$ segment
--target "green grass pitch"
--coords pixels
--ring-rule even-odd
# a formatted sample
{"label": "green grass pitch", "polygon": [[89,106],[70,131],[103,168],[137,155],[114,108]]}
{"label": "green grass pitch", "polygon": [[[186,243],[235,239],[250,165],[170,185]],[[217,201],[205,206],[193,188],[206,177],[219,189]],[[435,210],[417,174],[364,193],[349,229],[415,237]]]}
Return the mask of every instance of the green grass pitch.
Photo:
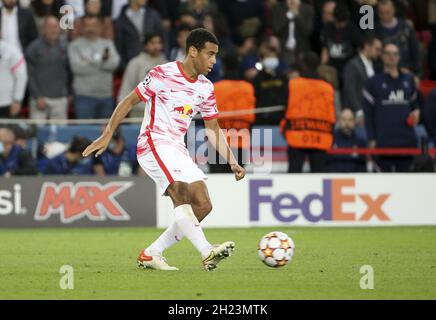
{"label": "green grass pitch", "polygon": [[[201,269],[201,261],[196,251],[186,239],[165,252],[170,264],[180,267],[180,271],[168,272],[141,270],[136,267],[136,258],[141,248],[158,236],[161,231],[154,228],[57,229],[8,230],[0,229],[0,299],[235,299],[436,299],[436,227],[384,228],[279,228],[222,229],[206,229],[206,236],[214,243],[229,240],[236,241],[236,251],[213,272],[206,272]],[[257,257],[257,244],[262,235],[277,229],[285,232],[292,237],[296,245],[295,255],[291,263],[283,268],[275,269],[264,266]],[[61,277],[59,270],[62,265],[71,265],[74,269],[74,290],[61,290],[59,284]],[[359,285],[362,275],[359,268],[364,265],[371,265],[374,270],[374,290],[362,290]]]}

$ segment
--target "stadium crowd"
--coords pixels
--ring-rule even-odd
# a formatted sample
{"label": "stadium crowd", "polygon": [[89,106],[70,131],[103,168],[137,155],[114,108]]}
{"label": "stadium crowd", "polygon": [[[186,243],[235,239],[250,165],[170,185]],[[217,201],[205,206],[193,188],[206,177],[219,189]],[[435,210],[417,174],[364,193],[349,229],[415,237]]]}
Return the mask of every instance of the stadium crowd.
{"label": "stadium crowd", "polygon": [[[0,119],[104,119],[110,116],[117,102],[121,101],[144,77],[152,67],[173,60],[184,60],[186,35],[194,28],[203,27],[215,34],[221,43],[216,66],[207,77],[216,85],[217,104],[221,112],[244,109],[256,109],[259,113],[221,118],[222,128],[250,129],[254,125],[279,126],[288,143],[289,172],[301,172],[306,158],[310,163],[311,172],[367,172],[367,163],[374,163],[383,172],[406,172],[424,167],[410,155],[374,157],[375,163],[362,154],[329,155],[326,150],[332,148],[417,148],[420,144],[415,126],[425,127],[431,145],[436,144],[436,85],[436,16],[436,0],[174,0],[0,0]],[[26,132],[19,126],[6,126],[0,123],[0,175],[27,174],[114,174],[127,175],[138,172],[135,156],[135,146],[127,146],[120,131],[109,148],[99,160],[81,159],[81,153],[89,142],[86,137],[74,137],[68,149],[60,148],[51,140],[51,148],[41,148],[35,160],[26,147]],[[299,126],[316,125],[323,135],[310,142],[305,141],[294,130]],[[364,4],[374,8],[375,16],[373,29],[362,22],[364,15],[359,10]],[[301,124],[295,111],[299,107],[299,114],[317,115],[318,122]],[[130,117],[143,117],[143,105],[138,105],[131,112]],[[65,4],[74,8],[74,20],[69,16]],[[285,110],[271,112],[269,106],[285,106]],[[426,170],[435,170],[431,164]],[[239,143],[235,148],[244,149]],[[326,97],[320,103],[319,96]]]}

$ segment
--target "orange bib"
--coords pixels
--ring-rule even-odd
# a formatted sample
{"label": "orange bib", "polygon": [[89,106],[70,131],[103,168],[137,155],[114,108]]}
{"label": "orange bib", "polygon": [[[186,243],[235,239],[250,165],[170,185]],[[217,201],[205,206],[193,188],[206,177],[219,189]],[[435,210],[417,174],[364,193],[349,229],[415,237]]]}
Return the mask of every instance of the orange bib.
{"label": "orange bib", "polygon": [[300,77],[289,81],[289,96],[287,109],[285,114],[285,118],[280,122],[281,130],[285,137],[289,146],[295,148],[312,149],[329,150],[333,142],[333,128],[336,120],[334,102],[334,90],[332,86],[326,82],[322,80],[303,78]]}
{"label": "orange bib", "polygon": [[[215,83],[215,92],[218,108],[221,113],[230,111],[251,110],[255,110],[255,97],[253,85],[246,81],[240,80],[222,80]],[[219,120],[220,128],[227,129],[226,134],[228,143],[231,148],[250,148],[250,129],[255,120],[255,113],[246,113],[246,114],[223,116],[220,115]]]}

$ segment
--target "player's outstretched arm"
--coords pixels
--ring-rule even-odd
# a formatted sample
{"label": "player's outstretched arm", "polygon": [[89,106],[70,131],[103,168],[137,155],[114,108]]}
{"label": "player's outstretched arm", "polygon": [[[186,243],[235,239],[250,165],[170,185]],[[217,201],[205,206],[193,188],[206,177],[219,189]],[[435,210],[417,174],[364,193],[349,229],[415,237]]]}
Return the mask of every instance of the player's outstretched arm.
{"label": "player's outstretched arm", "polygon": [[212,145],[219,153],[222,157],[226,159],[235,175],[236,180],[238,181],[244,178],[245,174],[245,169],[238,164],[231,149],[228,144],[227,140],[222,131],[216,118],[210,120],[205,120],[206,134],[209,141]]}
{"label": "player's outstretched arm", "polygon": [[85,158],[94,152],[96,152],[95,157],[97,157],[103,153],[107,148],[112,138],[114,132],[119,125],[122,121],[128,114],[131,110],[133,106],[140,102],[140,99],[136,93],[137,92],[132,91],[129,95],[120,102],[114,111],[104,131],[101,136],[91,143],[85,150],[82,154]]}

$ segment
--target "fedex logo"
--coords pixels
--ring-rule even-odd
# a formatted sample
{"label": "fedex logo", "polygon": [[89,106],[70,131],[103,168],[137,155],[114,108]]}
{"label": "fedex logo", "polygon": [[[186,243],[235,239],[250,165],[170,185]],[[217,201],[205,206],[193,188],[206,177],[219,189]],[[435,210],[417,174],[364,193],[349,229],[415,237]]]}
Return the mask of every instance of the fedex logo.
{"label": "fedex logo", "polygon": [[[321,194],[311,193],[302,199],[298,199],[295,195],[288,193],[284,193],[274,197],[262,190],[273,187],[273,180],[269,179],[261,180],[251,180],[249,186],[250,208],[250,221],[259,221],[260,217],[260,204],[266,203],[271,205],[272,213],[277,220],[283,222],[294,222],[300,215],[309,222],[330,221],[368,221],[373,218],[382,221],[391,221],[386,213],[382,208],[383,204],[388,200],[391,194],[380,194],[372,198],[369,194],[345,194],[344,188],[355,188],[355,179],[350,178],[346,179],[323,179],[323,188]],[[342,205],[355,203],[359,198],[365,205],[366,209],[362,212],[345,212]],[[315,201],[319,201],[322,205],[322,212],[316,215],[312,213],[311,204]],[[284,215],[285,209],[288,214]],[[290,210],[293,214],[289,214]]]}
{"label": "fedex logo", "polygon": [[132,186],[134,182],[123,182],[113,182],[103,185],[97,182],[82,182],[78,183],[66,182],[58,184],[51,182],[47,182],[43,184],[35,214],[35,219],[40,221],[49,219],[54,214],[59,214],[60,220],[64,223],[70,223],[80,219],[86,217],[94,221],[103,221],[108,219],[112,220],[123,221],[130,220],[130,216],[127,213],[117,201],[115,197],[123,192]]}

